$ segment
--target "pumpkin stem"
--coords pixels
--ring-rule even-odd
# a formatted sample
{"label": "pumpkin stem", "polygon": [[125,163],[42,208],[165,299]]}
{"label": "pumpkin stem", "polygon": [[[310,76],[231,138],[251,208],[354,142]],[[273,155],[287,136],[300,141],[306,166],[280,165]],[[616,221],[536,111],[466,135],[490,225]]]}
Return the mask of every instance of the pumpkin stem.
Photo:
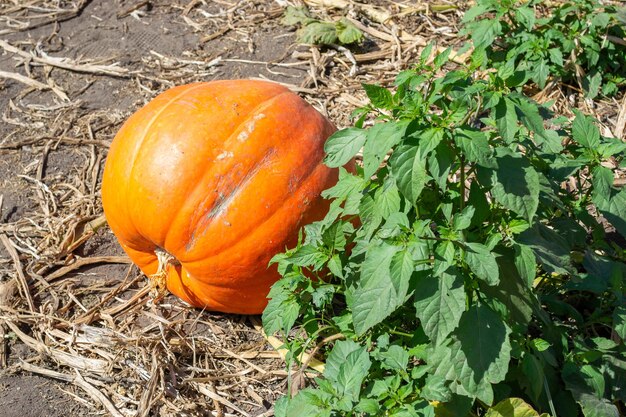
{"label": "pumpkin stem", "polygon": [[157,304],[163,299],[167,292],[167,269],[169,265],[179,265],[179,263],[175,257],[160,247],[157,247],[154,251],[158,261],[158,267],[157,272],[149,277],[151,286],[150,295],[153,299],[153,303]]}

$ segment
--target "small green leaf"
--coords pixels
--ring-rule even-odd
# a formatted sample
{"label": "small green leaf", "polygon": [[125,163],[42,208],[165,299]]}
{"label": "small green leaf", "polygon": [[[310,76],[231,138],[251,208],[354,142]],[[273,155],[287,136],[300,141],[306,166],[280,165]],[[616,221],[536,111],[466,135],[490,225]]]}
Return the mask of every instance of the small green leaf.
{"label": "small green leaf", "polygon": [[401,199],[398,188],[395,182],[392,178],[387,178],[381,187],[376,190],[374,197],[375,210],[381,215],[383,219],[387,219],[391,215],[399,211],[401,203]]}
{"label": "small green leaf", "polygon": [[598,128],[590,117],[586,116],[576,109],[572,109],[576,116],[572,124],[572,135],[573,139],[585,147],[591,149],[596,149],[600,144],[600,133]]}
{"label": "small green leaf", "polygon": [[390,349],[380,353],[380,357],[382,361],[383,368],[393,370],[405,371],[407,368],[409,360],[409,352],[400,346],[396,345],[393,345],[388,348]]}
{"label": "small green leaf", "polygon": [[472,206],[468,206],[460,213],[456,214],[453,218],[453,228],[457,231],[461,231],[467,229],[470,225],[476,209]]}
{"label": "small green leaf", "polygon": [[298,41],[305,44],[322,44],[324,45],[336,43],[338,39],[335,24],[324,22],[314,21],[301,28],[298,32]]}
{"label": "small green leaf", "polygon": [[560,48],[553,48],[548,51],[551,61],[556,65],[559,67],[563,67],[564,65],[563,54]]}
{"label": "small green leaf", "polygon": [[458,129],[455,131],[454,140],[457,145],[463,152],[468,161],[473,162],[486,167],[495,167],[492,158],[492,150],[489,145],[488,138],[486,133],[478,130],[464,129]]}
{"label": "small green leaf", "polygon": [[426,274],[420,274],[415,289],[415,309],[426,334],[434,346],[442,344],[451,332],[457,327],[462,314],[465,309],[465,292],[462,279],[457,269],[453,268],[437,277]]}
{"label": "small green leaf", "polygon": [[373,326],[379,323],[393,312],[404,299],[399,299],[392,280],[390,267],[393,257],[401,247],[385,244],[378,244],[371,247],[366,253],[362,268],[359,286],[355,289],[349,306],[352,312],[354,327],[357,334],[361,335]]}
{"label": "small green leaf", "polygon": [[501,136],[507,143],[511,143],[515,139],[515,135],[518,130],[518,120],[514,103],[505,97],[502,97],[494,109],[495,115],[494,117]]}
{"label": "small green leaf", "polygon": [[398,187],[406,199],[413,204],[415,204],[426,184],[429,179],[426,169],[426,159],[420,156],[419,148],[415,143],[413,138],[404,145],[399,146],[392,155],[389,162],[394,177],[395,177]]}
{"label": "small green leaf", "polygon": [[537,267],[535,255],[533,251],[530,247],[516,243],[514,246],[515,254],[514,262],[517,270],[520,276],[528,288],[532,288],[536,275],[536,271]]}
{"label": "small green leaf", "polygon": [[435,256],[433,272],[434,275],[439,275],[447,270],[450,266],[454,264],[454,258],[456,251],[453,242],[447,240],[438,243],[435,248]]}
{"label": "small green leaf", "polygon": [[335,168],[343,166],[351,160],[364,145],[366,138],[366,130],[355,128],[347,128],[336,132],[328,138],[324,146],[324,149],[327,154],[324,160],[324,163],[331,168]]}
{"label": "small green leaf", "polygon": [[616,307],[613,313],[612,320],[613,318],[613,327],[615,331],[619,336],[622,340],[626,342],[626,305],[621,305]]}
{"label": "small green leaf", "polygon": [[494,172],[493,180],[495,184],[492,189],[491,192],[496,201],[508,209],[523,217],[530,223],[535,215],[539,202],[539,194],[540,190],[539,177],[537,173],[527,159],[519,157],[513,157],[512,154],[504,154],[497,158],[498,167]]}
{"label": "small green leaf", "polygon": [[402,140],[407,125],[393,122],[376,124],[367,131],[363,153],[364,173],[365,178],[371,177],[378,169],[381,163],[389,151]]}
{"label": "small green leaf", "polygon": [[367,84],[363,83],[362,86],[371,102],[375,107],[386,109],[392,106],[393,102],[393,98],[391,92],[387,89],[383,87],[377,85],[371,84]]}
{"label": "small green leaf", "polygon": [[363,35],[362,31],[346,18],[342,18],[339,22],[336,23],[336,27],[338,38],[340,43],[344,44],[348,44],[359,43],[363,39]]}
{"label": "small green leaf", "polygon": [[269,300],[268,304],[263,313],[262,320],[265,332],[270,335],[280,331],[287,333],[293,326],[299,314],[300,306],[296,298],[287,290],[283,288],[283,291],[272,294],[272,298]]}
{"label": "small green leaf", "polygon": [[282,24],[291,26],[299,24],[306,25],[315,21],[313,17],[307,7],[303,6],[296,7],[292,6],[287,6],[282,20]]}
{"label": "small green leaf", "polygon": [[520,398],[508,398],[503,400],[488,410],[484,417],[539,417],[538,412]]}
{"label": "small green leaf", "polygon": [[479,243],[466,243],[465,259],[468,265],[474,274],[489,285],[497,285],[499,281],[499,270],[495,255],[485,246]]}
{"label": "small green leaf", "polygon": [[515,14],[516,19],[521,23],[522,23],[527,30],[532,30],[535,23],[535,14],[534,10],[527,6],[523,6],[516,9]]}

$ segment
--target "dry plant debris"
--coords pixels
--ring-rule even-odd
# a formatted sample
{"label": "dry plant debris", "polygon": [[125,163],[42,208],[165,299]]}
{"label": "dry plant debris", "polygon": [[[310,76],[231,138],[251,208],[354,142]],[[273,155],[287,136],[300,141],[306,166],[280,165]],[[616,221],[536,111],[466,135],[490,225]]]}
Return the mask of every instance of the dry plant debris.
{"label": "dry plant debris", "polygon": [[[271,346],[263,336],[257,318],[222,315],[189,308],[170,296],[158,305],[152,304],[146,279],[124,256],[102,219],[99,190],[102,168],[110,141],[125,118],[159,92],[178,84],[222,78],[267,78],[284,84],[301,94],[340,127],[348,126],[351,110],[366,103],[361,83],[391,84],[397,72],[409,67],[425,44],[434,40],[439,48],[462,44],[456,33],[466,2],[443,0],[436,2],[395,1],[309,0],[302,2],[282,0],[112,0],[105,5],[87,0],[10,0],[0,3],[0,111],[3,123],[0,133],[0,375],[23,376],[34,374],[46,377],[51,384],[60,383],[68,398],[85,412],[116,416],[271,416],[273,400],[287,391],[288,379],[312,376],[324,366],[312,357],[307,360],[312,370],[285,370],[278,340],[270,338]],[[353,49],[332,45],[324,47],[295,44],[293,32],[279,22],[286,7],[305,3],[317,17],[332,21],[345,16],[365,33],[365,42]],[[626,99],[602,102],[590,109],[609,131],[623,137],[626,120]],[[568,115],[570,107],[582,105],[575,90],[569,96],[554,88],[542,92],[542,100],[555,100],[555,108]],[[4,397],[19,395],[9,387],[0,394],[0,406]]]}

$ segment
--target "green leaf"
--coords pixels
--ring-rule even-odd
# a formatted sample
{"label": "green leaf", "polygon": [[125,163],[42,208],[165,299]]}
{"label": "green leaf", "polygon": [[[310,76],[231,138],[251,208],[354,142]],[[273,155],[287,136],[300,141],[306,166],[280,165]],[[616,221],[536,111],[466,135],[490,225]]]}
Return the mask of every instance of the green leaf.
{"label": "green leaf", "polygon": [[468,265],[474,274],[489,285],[496,285],[499,281],[499,270],[495,255],[485,246],[479,243],[466,243],[465,259]]}
{"label": "green leaf", "polygon": [[531,224],[538,206],[540,186],[538,174],[527,159],[506,154],[497,158],[498,167],[494,172],[493,179],[495,183],[491,191],[491,193],[497,202],[501,204],[506,208],[525,218]]}
{"label": "green leaf", "polygon": [[331,411],[327,404],[330,399],[330,395],[321,391],[310,388],[305,388],[297,393],[295,397],[289,400],[284,416],[287,417],[293,416],[306,417],[331,417]]}
{"label": "green leaf", "polygon": [[386,369],[404,371],[406,370],[408,365],[409,359],[409,352],[400,346],[396,345],[393,345],[388,348],[390,349],[380,353],[380,358],[382,362],[382,367]]}
{"label": "green leaf", "polygon": [[527,30],[532,30],[535,23],[535,14],[534,10],[526,6],[515,9],[515,16],[518,21],[524,25]]}
{"label": "green leaf", "polygon": [[359,43],[363,39],[363,35],[362,31],[346,18],[342,18],[339,22],[336,23],[336,27],[338,38],[340,43],[345,44]]}
{"label": "green leaf", "polygon": [[531,247],[523,245],[517,244],[514,245],[515,255],[514,262],[517,270],[524,283],[525,283],[527,288],[532,288],[536,275],[536,271],[537,265],[535,255]]}
{"label": "green leaf", "polygon": [[550,58],[553,63],[559,67],[563,67],[564,65],[563,54],[560,48],[553,48],[548,51]]}
{"label": "green leaf", "polygon": [[339,398],[345,397],[353,402],[358,402],[360,396],[361,386],[371,366],[371,361],[365,346],[363,346],[358,349],[351,352],[346,356],[344,361],[339,366],[335,387]]}
{"label": "green leaf", "polygon": [[376,190],[374,197],[375,210],[386,220],[391,215],[398,212],[400,210],[401,202],[401,198],[395,181],[391,178],[387,178],[381,187]]}
{"label": "green leaf", "polygon": [[626,305],[620,305],[614,309],[612,318],[613,320],[613,327],[615,331],[622,340],[626,342]]}
{"label": "green leaf", "polygon": [[515,139],[515,135],[518,130],[518,119],[514,103],[505,97],[503,97],[494,108],[496,124],[501,135],[505,142],[510,143]]}
{"label": "green leaf", "polygon": [[381,123],[375,125],[367,131],[366,141],[364,147],[363,153],[364,173],[365,178],[371,177],[378,169],[381,163],[389,150],[400,142],[406,129],[406,124],[402,124],[393,122]]}
{"label": "green leaf", "polygon": [[572,124],[572,136],[575,141],[587,148],[595,150],[600,144],[600,133],[598,128],[590,117],[586,116],[576,109],[572,109],[576,116]]}
{"label": "green leaf", "polygon": [[473,42],[476,49],[484,48],[490,46],[494,42],[496,37],[501,33],[502,29],[501,22],[497,19],[486,19],[475,23],[470,26],[470,31]]}
{"label": "green leaf", "polygon": [[602,215],[609,221],[622,236],[626,237],[626,188],[622,188],[619,192],[613,195],[608,199],[597,202],[594,201]]}
{"label": "green leaf", "polygon": [[270,335],[280,331],[287,333],[293,326],[299,315],[300,310],[300,306],[296,298],[286,289],[281,287],[282,291],[272,291],[270,299],[267,306],[263,312],[262,319],[264,329],[266,333]]}
{"label": "green leaf", "polygon": [[450,171],[454,162],[454,155],[452,151],[446,143],[442,142],[437,147],[434,152],[430,154],[428,161],[428,166],[430,173],[433,177],[441,190],[446,190],[447,180]]}
{"label": "green leaf", "polygon": [[426,169],[426,160],[420,154],[418,146],[415,145],[412,139],[404,145],[399,146],[392,155],[389,162],[394,177],[395,177],[398,187],[406,199],[413,204],[416,203],[429,178]]}
{"label": "green leaf", "polygon": [[383,87],[376,85],[363,83],[362,86],[371,102],[375,107],[381,108],[385,109],[391,107],[393,103],[393,98],[391,92],[387,89]]}
{"label": "green leaf", "polygon": [[542,134],[544,130],[543,118],[540,114],[536,103],[525,97],[517,94],[511,94],[509,97],[515,105],[518,118],[526,128],[538,134]]}
{"label": "green leaf", "polygon": [[509,365],[511,348],[509,337],[511,330],[494,311],[484,305],[474,305],[462,315],[459,325],[453,334],[456,338],[448,348],[438,347],[430,357],[430,363],[433,368],[433,374],[443,375],[448,381],[455,381],[460,384],[466,393],[488,404],[493,403],[493,390],[491,385],[503,381],[507,373]]}
{"label": "green leaf", "polygon": [[361,272],[359,285],[354,291],[352,299],[349,305],[352,312],[354,327],[357,334],[361,335],[373,326],[379,323],[398,308],[398,303],[405,301],[399,299],[391,277],[390,265],[394,256],[398,251],[400,247],[382,243],[371,246],[366,253]]}
{"label": "green leaf", "polygon": [[462,314],[465,309],[465,292],[462,278],[455,267],[445,272],[439,277],[435,277],[428,274],[420,274],[415,289],[415,309],[426,334],[434,346],[438,346],[447,339],[448,335],[457,327]]}
{"label": "green leaf", "polygon": [[411,277],[415,269],[415,267],[411,252],[405,248],[395,253],[391,261],[390,268],[390,275],[396,294],[399,304],[403,303],[406,298],[408,291]]}
{"label": "green leaf", "polygon": [[342,167],[350,161],[364,145],[366,138],[366,130],[355,128],[347,128],[336,132],[328,138],[324,146],[324,149],[327,154],[323,162],[328,166],[332,168]]}
{"label": "green leaf", "polygon": [[524,244],[532,249],[538,261],[543,264],[543,269],[550,273],[567,274],[574,269],[571,264],[569,253],[570,249],[568,242],[560,235],[543,224],[536,224],[532,227],[518,236],[518,242]]}
{"label": "green leaf", "polygon": [[291,26],[299,24],[306,25],[316,20],[313,17],[307,7],[303,6],[296,7],[292,6],[287,6],[285,13],[282,20],[282,24]]}
{"label": "green leaf", "polygon": [[452,396],[450,389],[447,384],[445,378],[439,375],[431,374],[426,379],[424,386],[420,392],[420,396],[425,399],[431,401],[436,401],[445,402],[450,400]]}
{"label": "green leaf", "polygon": [[298,41],[305,44],[320,44],[324,45],[336,43],[338,39],[335,24],[333,23],[314,21],[301,28],[298,32]]}
{"label": "green leaf", "polygon": [[539,88],[544,89],[550,72],[548,63],[546,59],[541,59],[538,61],[533,63],[534,65],[531,72],[532,79],[536,82]]}
{"label": "green leaf", "polygon": [[599,397],[595,391],[600,388],[599,385],[603,384],[598,380],[603,376],[596,371],[590,371],[587,367],[585,372],[583,368],[571,362],[567,362],[563,368],[563,380],[567,389],[572,393],[576,402],[580,404],[585,417],[619,417],[619,412],[616,406],[607,399],[603,397]]}
{"label": "green leaf", "polygon": [[489,145],[487,133],[478,130],[464,129],[459,128],[455,132],[454,139],[456,144],[462,151],[468,161],[473,162],[486,167],[493,167],[495,166],[492,159],[492,150]]}
{"label": "green leaf", "polygon": [[602,73],[599,71],[594,69],[584,76],[582,80],[582,87],[586,94],[585,93],[586,98],[593,99],[598,95],[602,81]]}
{"label": "green leaf", "polygon": [[463,209],[463,211],[457,214],[453,218],[453,229],[456,231],[461,231],[467,229],[470,225],[476,209],[472,206],[468,206]]}
{"label": "green leaf", "polygon": [[450,266],[454,264],[454,258],[456,251],[453,242],[447,240],[438,243],[435,248],[435,256],[433,272],[434,275],[439,275],[447,270]]}
{"label": "green leaf", "polygon": [[531,406],[519,398],[508,398],[503,400],[487,411],[484,417],[539,417],[538,412],[534,410]]}

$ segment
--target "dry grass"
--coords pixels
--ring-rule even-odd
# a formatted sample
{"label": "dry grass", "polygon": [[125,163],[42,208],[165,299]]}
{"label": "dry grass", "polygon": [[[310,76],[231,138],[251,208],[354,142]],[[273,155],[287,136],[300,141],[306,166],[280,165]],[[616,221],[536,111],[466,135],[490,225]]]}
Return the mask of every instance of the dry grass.
{"label": "dry grass", "polygon": [[[150,50],[130,64],[118,63],[114,53],[95,59],[64,55],[64,48],[47,52],[45,36],[33,37],[31,31],[46,29],[49,40],[57,36],[59,22],[88,18],[89,1],[15,0],[0,4],[0,45],[13,68],[0,71],[0,88],[19,85],[1,112],[7,130],[0,139],[0,158],[31,159],[7,182],[29,197],[21,203],[21,213],[0,225],[0,373],[36,373],[71,385],[75,401],[109,416],[171,416],[194,415],[221,416],[271,416],[273,400],[287,392],[293,374],[287,372],[275,338],[271,346],[261,332],[257,318],[216,314],[190,308],[170,296],[156,306],[150,298],[148,282],[120,251],[98,251],[98,240],[111,235],[103,221],[99,190],[102,167],[109,143],[123,120],[137,107],[168,87],[189,82],[231,77],[229,68],[258,68],[260,76],[277,79],[299,93],[341,127],[349,125],[349,112],[366,102],[360,83],[391,84],[397,72],[410,66],[423,46],[434,39],[440,47],[459,44],[458,24],[464,2],[447,1],[429,2],[380,0],[366,4],[343,0],[305,0],[315,14],[330,20],[346,15],[366,33],[367,41],[360,48],[292,46],[272,61],[249,58],[255,50],[254,33],[260,28],[278,28],[290,37],[289,29],[280,27],[280,18],[289,1],[188,0],[176,2],[122,1],[115,12],[122,31],[125,18],[148,22],[153,12],[169,13],[177,30],[196,34],[200,44],[237,44],[250,52],[250,56],[216,48],[211,54],[200,48],[170,56]],[[625,134],[626,100],[583,103],[576,91],[554,88],[544,91],[539,98],[556,100],[555,108],[567,115],[571,107],[587,105],[603,124],[606,133]],[[129,109],[86,109],[78,97],[93,84],[104,78],[116,78],[135,100]],[[47,174],[51,153],[68,152],[81,163],[67,172]],[[115,277],[90,276],[87,267],[118,265]],[[12,353],[17,345],[27,346],[29,354],[19,358]],[[89,254],[81,249],[91,242],[95,250]],[[309,363],[320,369],[320,364],[311,358]],[[1,220],[9,218],[3,210]]]}

